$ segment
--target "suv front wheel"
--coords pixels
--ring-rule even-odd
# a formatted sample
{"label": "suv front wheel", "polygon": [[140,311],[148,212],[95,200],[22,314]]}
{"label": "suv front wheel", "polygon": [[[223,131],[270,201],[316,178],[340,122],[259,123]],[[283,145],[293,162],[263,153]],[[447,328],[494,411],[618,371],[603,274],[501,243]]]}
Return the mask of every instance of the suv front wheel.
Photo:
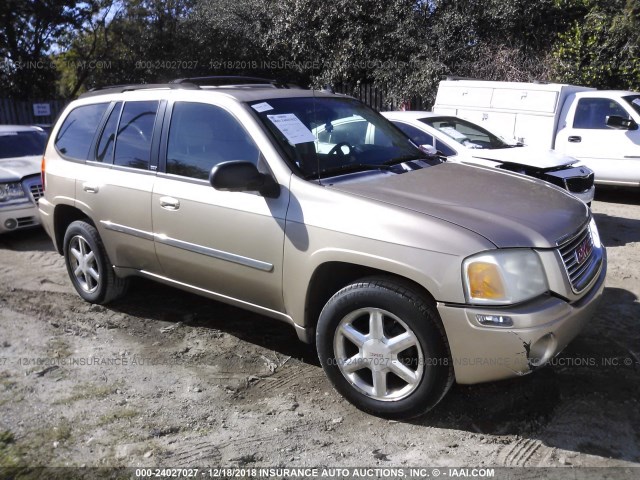
{"label": "suv front wheel", "polygon": [[95,227],[86,221],[73,221],[66,230],[63,245],[64,257],[68,273],[77,292],[85,300],[92,303],[105,304],[119,297],[126,291],[128,280],[116,276],[99,235]]}
{"label": "suv front wheel", "polygon": [[440,401],[453,383],[453,370],[445,334],[435,306],[409,285],[383,278],[365,278],[343,288],[328,301],[319,318],[316,340],[319,357],[326,374],[338,392],[363,411],[384,417],[398,419],[415,417],[428,411]]}

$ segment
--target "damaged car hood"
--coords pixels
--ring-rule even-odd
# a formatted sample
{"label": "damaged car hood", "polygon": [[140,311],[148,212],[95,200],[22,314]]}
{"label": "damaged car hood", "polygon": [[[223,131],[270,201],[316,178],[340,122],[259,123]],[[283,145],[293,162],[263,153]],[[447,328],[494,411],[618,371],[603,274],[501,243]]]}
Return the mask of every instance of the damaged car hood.
{"label": "damaged car hood", "polygon": [[540,169],[547,169],[569,165],[579,162],[575,158],[564,155],[548,149],[542,149],[524,146],[526,147],[518,147],[499,149],[467,149],[465,153],[470,159],[488,160],[503,163],[517,164]]}
{"label": "damaged car hood", "polygon": [[8,182],[13,181],[18,181],[26,176],[39,174],[41,170],[41,156],[27,156],[29,157],[7,158],[0,159],[0,181]]}
{"label": "damaged car hood", "polygon": [[475,232],[484,237],[500,248],[519,247],[552,248],[585,225],[589,218],[589,210],[584,204],[564,191],[549,184],[529,177],[484,167],[449,163],[401,174],[385,172],[378,175],[368,175],[360,179],[334,183],[330,188],[410,210],[446,221]]}

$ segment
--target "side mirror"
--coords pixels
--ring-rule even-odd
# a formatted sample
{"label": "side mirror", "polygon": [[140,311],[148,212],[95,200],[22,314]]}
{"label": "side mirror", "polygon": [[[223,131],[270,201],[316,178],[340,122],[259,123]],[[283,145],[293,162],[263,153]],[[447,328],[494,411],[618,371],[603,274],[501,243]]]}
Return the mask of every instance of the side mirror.
{"label": "side mirror", "polygon": [[438,150],[433,146],[428,144],[424,144],[419,146],[420,150],[430,156],[437,156],[438,154]]}
{"label": "side mirror", "polygon": [[255,191],[259,192],[263,197],[276,198],[280,195],[280,185],[269,175],[261,173],[253,163],[244,161],[227,161],[219,164],[213,167],[209,176],[209,182],[215,190],[236,192]]}
{"label": "side mirror", "polygon": [[622,116],[613,115],[611,116],[607,116],[605,122],[607,126],[615,129],[628,130],[634,130],[638,129],[638,124],[634,120],[621,117]]}

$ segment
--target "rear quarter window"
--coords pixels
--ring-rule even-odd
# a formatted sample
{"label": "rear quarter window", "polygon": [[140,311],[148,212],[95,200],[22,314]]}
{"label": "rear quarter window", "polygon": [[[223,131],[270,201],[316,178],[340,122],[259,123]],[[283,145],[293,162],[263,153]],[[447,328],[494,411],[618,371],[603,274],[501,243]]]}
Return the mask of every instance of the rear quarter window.
{"label": "rear quarter window", "polygon": [[84,160],[89,159],[90,149],[95,133],[101,122],[102,118],[110,103],[99,103],[80,106],[71,111],[64,121],[57,134],[55,142],[55,146],[62,155],[75,159]]}

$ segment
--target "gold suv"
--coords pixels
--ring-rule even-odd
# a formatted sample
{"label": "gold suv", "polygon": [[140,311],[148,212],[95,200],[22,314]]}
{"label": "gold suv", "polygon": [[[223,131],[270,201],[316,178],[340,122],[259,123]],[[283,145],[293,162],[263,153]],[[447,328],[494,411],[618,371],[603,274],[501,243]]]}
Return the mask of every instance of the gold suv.
{"label": "gold suv", "polygon": [[421,415],[441,400],[453,382],[478,383],[529,373],[559,353],[592,316],[604,285],[607,258],[589,209],[565,191],[546,182],[485,167],[443,163],[425,154],[391,123],[355,99],[322,91],[304,90],[257,79],[213,77],[181,80],[170,84],[127,86],[89,92],[68,106],[53,129],[43,162],[46,195],[38,202],[43,225],[65,259],[71,281],[82,299],[102,305],[124,294],[129,276],[142,276],[291,323],[302,341],[315,342],[323,368],[337,390],[358,408],[390,419]]}

